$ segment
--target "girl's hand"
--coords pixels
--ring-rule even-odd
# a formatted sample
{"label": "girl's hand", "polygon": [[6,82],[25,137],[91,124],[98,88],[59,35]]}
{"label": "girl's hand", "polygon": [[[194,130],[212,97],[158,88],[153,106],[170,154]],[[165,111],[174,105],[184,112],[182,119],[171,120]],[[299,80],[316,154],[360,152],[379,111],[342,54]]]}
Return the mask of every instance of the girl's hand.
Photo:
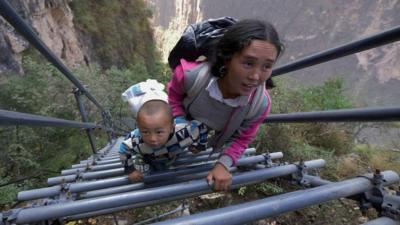
{"label": "girl's hand", "polygon": [[217,162],[212,171],[208,174],[207,178],[206,178],[208,183],[210,184],[214,183],[214,190],[217,191],[227,191],[229,190],[232,183],[232,176],[225,166]]}

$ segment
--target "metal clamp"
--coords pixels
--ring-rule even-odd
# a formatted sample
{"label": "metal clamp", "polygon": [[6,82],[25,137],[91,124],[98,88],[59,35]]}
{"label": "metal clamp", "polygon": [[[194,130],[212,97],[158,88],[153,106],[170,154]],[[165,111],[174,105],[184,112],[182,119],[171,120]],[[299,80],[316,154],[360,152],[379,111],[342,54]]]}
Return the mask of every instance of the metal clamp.
{"label": "metal clamp", "polygon": [[292,178],[294,182],[303,187],[308,187],[310,186],[310,182],[306,175],[308,174],[307,172],[306,165],[305,165],[303,160],[300,160],[298,164],[296,164],[298,171],[297,172],[292,174]]}
{"label": "metal clamp", "polygon": [[381,208],[382,210],[381,214],[385,216],[389,217],[395,220],[400,221],[400,196],[387,194],[383,196],[383,202]]}
{"label": "metal clamp", "polygon": [[72,193],[70,191],[70,183],[68,183],[62,182],[60,185],[61,189],[60,190],[59,196],[59,200],[67,200],[72,198]]}
{"label": "metal clamp", "polygon": [[0,213],[0,219],[1,217],[0,224],[1,225],[8,225],[15,224],[15,221],[17,218],[18,213],[23,209],[21,208],[16,208],[18,209],[13,209],[6,212]]}
{"label": "metal clamp", "polygon": [[266,161],[264,161],[267,168],[272,167],[273,165],[272,159],[270,155],[271,154],[265,153],[267,154],[261,154],[264,156],[265,160]]}

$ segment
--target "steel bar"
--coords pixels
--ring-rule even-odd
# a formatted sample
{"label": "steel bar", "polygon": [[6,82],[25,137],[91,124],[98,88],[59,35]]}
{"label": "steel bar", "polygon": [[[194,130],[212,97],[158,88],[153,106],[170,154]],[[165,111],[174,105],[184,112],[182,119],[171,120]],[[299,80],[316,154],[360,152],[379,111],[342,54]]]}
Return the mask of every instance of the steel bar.
{"label": "steel bar", "polygon": [[[80,195],[78,199],[96,198],[98,197],[127,192],[128,191],[138,190],[146,188],[154,188],[169,185],[176,184],[202,178],[206,178],[209,172],[205,172],[201,172],[193,174],[189,174],[178,177],[172,178],[167,180],[163,180],[147,184],[148,183],[137,183],[140,184],[145,184],[141,187],[139,187],[132,184],[122,186],[124,188],[120,188],[121,186],[113,188],[102,189],[100,190],[87,192]],[[229,171],[234,172],[237,170],[236,167],[231,167]]]}
{"label": "steel bar", "polygon": [[285,114],[273,114],[268,117],[263,123],[275,123],[279,122],[292,123],[315,122],[341,122],[380,121],[384,122],[391,121],[400,121],[400,107],[381,107],[379,108],[367,108],[353,109],[331,110],[323,111],[305,112]]}
{"label": "steel bar", "polygon": [[145,183],[137,183],[133,184],[121,185],[117,187],[102,189],[79,194],[78,200],[79,199],[85,199],[111,195],[116,194],[134,191],[139,190],[146,188],[147,188]]}
{"label": "steel bar", "polygon": [[296,61],[279,67],[274,69],[271,76],[275,76],[298,70],[318,64],[322,63],[339,58],[359,52],[394,42],[400,40],[400,25],[395,27],[387,30],[356,41],[350,42],[346,44],[317,53],[303,58]]}
{"label": "steel bar", "polygon": [[92,165],[94,162],[94,165],[100,165],[107,164],[111,163],[120,162],[120,160],[119,156],[111,156],[113,157],[98,159],[100,160],[85,160],[80,162],[80,164],[75,164],[70,167],[74,169],[77,168],[86,167],[88,165]]}
{"label": "steel bar", "polygon": [[[102,164],[107,164],[109,160],[109,162],[114,162],[119,161],[119,156],[118,149],[114,149],[114,150],[106,155],[101,155],[98,159],[94,160],[97,165]],[[209,155],[212,151],[212,149],[208,149],[210,150],[203,151],[196,154],[191,153],[190,151],[186,151],[181,154],[180,153],[180,158],[196,157],[205,155]],[[87,166],[88,162],[90,165],[93,161],[93,157],[89,157],[89,159],[80,161],[80,164],[78,164],[72,165],[72,168],[76,168],[83,167]],[[256,153],[256,149],[254,148],[248,148],[244,153],[244,155],[252,155]]]}
{"label": "steel bar", "polygon": [[309,183],[311,187],[315,187],[325,185],[332,183],[334,182],[327,180],[325,180],[317,176],[305,175],[303,175],[306,180],[308,180]]}
{"label": "steel bar", "polygon": [[[133,185],[127,185],[122,188],[119,187],[103,189],[95,191],[88,192],[80,195],[80,199],[85,198],[91,198],[103,196],[135,190],[146,188],[157,187],[161,186],[174,184],[182,182],[201,178],[205,178],[214,165],[212,164],[204,164],[204,167],[194,167],[193,169],[181,170],[174,172],[161,173],[148,176],[148,177],[144,176],[144,183],[147,185],[140,187]],[[243,158],[238,161],[237,166],[244,166],[264,162],[266,158],[266,155],[261,155],[259,156],[249,157]],[[237,172],[237,167],[232,167],[228,169],[232,173]],[[270,157],[273,158],[281,156],[280,152]]]}
{"label": "steel bar", "polygon": [[[82,122],[89,122],[88,116],[82,101],[81,98],[81,94],[84,92],[80,91],[78,88],[73,91],[74,92],[74,96],[82,119]],[[93,130],[91,129],[86,129],[86,131],[89,141],[93,154],[96,154],[97,150],[96,143],[93,133]]]}
{"label": "steel bar", "polygon": [[76,181],[78,179],[87,180],[105,178],[111,177],[120,176],[124,174],[124,168],[119,168],[115,169],[112,169],[104,171],[102,171],[86,172],[81,174],[77,174],[48,178],[48,182],[47,180],[48,185],[55,185],[63,183],[67,183]]}
{"label": "steel bar", "polygon": [[[122,163],[120,161],[112,163],[109,163],[105,165],[90,165],[87,167],[81,167],[64,170],[60,171],[62,175],[68,175],[75,174],[81,172],[101,171],[106,170],[112,169],[121,168],[123,167]],[[174,164],[175,166],[191,164],[206,161],[211,161],[216,159],[219,157],[219,153],[216,153],[211,156],[207,155],[192,155],[189,157],[188,155],[184,157],[179,157]],[[251,154],[255,154],[256,150],[254,148],[250,148],[245,151],[246,155]]]}
{"label": "steel bar", "polygon": [[[18,200],[23,201],[55,196],[61,193],[61,190],[66,190],[67,188],[69,192],[72,193],[86,192],[101,189],[115,187],[115,186],[131,184],[127,176],[123,176],[125,177],[111,178],[94,181],[81,182],[54,186],[45,188],[35,189],[24,191],[18,192]],[[202,165],[187,167],[180,169],[176,169],[155,173],[144,177],[144,182],[147,183],[166,180],[179,176],[207,171],[211,170],[213,168],[213,164],[204,164]],[[282,158],[283,155],[281,152],[271,153],[267,155],[260,155],[238,159],[237,166],[241,166],[258,163],[265,161],[265,158],[275,159]]]}
{"label": "steel bar", "polygon": [[379,217],[379,218],[372,220],[371,220],[367,222],[362,224],[363,225],[400,225],[400,222],[398,221],[396,221],[388,217]]}
{"label": "steel bar", "polygon": [[123,166],[121,162],[120,161],[118,162],[108,164],[100,165],[90,165],[87,167],[74,168],[61,171],[61,175],[68,175],[85,172],[101,171],[119,168],[123,168]]}
{"label": "steel bar", "polygon": [[[180,165],[184,165],[202,162],[212,161],[218,159],[220,153],[216,153],[212,155],[201,155],[197,156],[196,154],[191,157],[178,158],[175,162],[174,165],[176,166]],[[252,148],[247,148],[242,156],[242,158],[248,155],[250,155],[255,154],[256,150],[257,149]]]}
{"label": "steel bar", "polygon": [[[100,158],[99,160],[95,160],[95,162],[97,165],[105,163],[108,161],[112,162],[116,162],[117,159],[119,162],[119,156],[118,152],[113,155],[109,157]],[[188,151],[186,151],[181,154],[180,153],[180,158],[186,157],[190,157],[204,155],[208,155],[213,150],[206,150],[208,151],[204,151],[197,154],[193,154]],[[87,163],[91,163],[94,161],[89,159],[90,160],[83,160],[78,164],[72,165],[72,168],[76,168],[83,167],[87,165]],[[106,162],[103,162],[104,161]]]}
{"label": "steel bar", "polygon": [[[78,179],[78,175],[79,175],[79,179],[86,180],[105,178],[111,177],[120,176],[124,174],[124,170],[121,166],[121,168],[117,168],[113,169],[97,171],[88,172],[84,172],[79,174],[72,174],[70,175],[60,176],[48,178],[48,182],[47,180],[48,185],[57,185],[57,184],[73,182],[77,179]],[[201,162],[208,159],[207,158],[206,156],[201,156],[193,159],[189,159],[192,163],[197,162]],[[245,151],[246,152],[255,152],[255,149],[250,148]],[[178,165],[185,165],[183,160],[178,162]],[[216,156],[213,155],[211,158],[216,159]]]}
{"label": "steel bar", "polygon": [[43,126],[57,127],[70,128],[101,128],[101,126],[94,123],[84,123],[76,121],[62,119],[56,118],[37,115],[25,113],[4,110],[0,109],[0,125],[20,125]]}
{"label": "steel bar", "polygon": [[[312,205],[319,204],[332,200],[365,192],[372,189],[374,186],[371,181],[372,177],[372,173],[363,177],[359,177],[329,184],[309,189],[292,192],[259,200],[218,209],[205,212],[194,215],[179,218],[162,222],[155,224],[162,225],[184,225],[192,224],[201,225],[211,225],[224,223],[225,221],[229,221],[229,224],[234,225],[244,224],[252,221],[256,221],[261,219],[279,215],[284,213],[301,209]],[[399,181],[399,177],[398,174],[392,171],[386,171],[382,173],[384,177],[384,185],[389,185]]]}
{"label": "steel bar", "polygon": [[[115,152],[114,154],[103,157],[96,160],[94,160],[95,165],[99,165],[118,162],[120,161],[120,158],[118,152]],[[193,156],[207,155],[212,152],[209,150],[207,151],[201,152],[197,154],[193,154],[185,152],[183,152],[180,156],[180,158],[195,157]],[[80,161],[80,164],[75,164],[70,167],[72,168],[78,168],[85,167],[89,164],[90,166],[93,162],[93,159],[87,159],[89,160],[84,160]]]}
{"label": "steel bar", "polygon": [[[87,218],[96,216],[103,215],[120,211],[129,209],[141,207],[169,201],[176,200],[176,198],[172,197],[173,198],[168,198],[164,199],[161,201],[151,201],[146,204],[146,202],[122,206],[120,207],[106,209],[87,213],[79,214],[71,216],[66,217],[65,219],[70,220],[74,220],[83,218]],[[312,163],[306,163],[305,167],[306,165],[310,169],[312,169],[319,168],[320,164],[319,160],[316,161]],[[182,199],[186,197],[191,197],[194,195],[192,194],[186,194],[185,196],[181,196],[181,200]]]}
{"label": "steel bar", "polygon": [[[131,209],[143,207],[151,205],[159,204],[159,203],[172,201],[177,199],[174,197],[167,198],[169,197],[162,199],[162,201],[157,200],[132,204],[122,206],[114,208],[109,208],[101,210],[85,213],[77,214],[69,216],[63,217],[63,220],[66,221],[76,220],[84,218],[90,218],[98,216],[103,215],[109,214],[126,210]],[[181,199],[192,196],[192,194],[186,194],[188,195],[181,196],[180,195]]]}
{"label": "steel bar", "polygon": [[[28,223],[58,218],[91,212],[119,207],[136,203],[153,201],[162,202],[164,198],[171,198],[179,199],[188,196],[194,196],[200,194],[212,192],[212,189],[205,179],[201,179],[184,183],[160,187],[141,190],[130,193],[118,194],[104,197],[80,200],[68,203],[51,205],[32,208],[21,209],[15,217],[16,219],[15,223]],[[248,172],[234,176],[233,177],[232,188],[236,188],[242,186],[264,181],[264,180],[276,177],[287,175],[298,172],[299,166],[292,164]],[[321,159],[304,162],[308,169],[324,167],[325,161]]]}

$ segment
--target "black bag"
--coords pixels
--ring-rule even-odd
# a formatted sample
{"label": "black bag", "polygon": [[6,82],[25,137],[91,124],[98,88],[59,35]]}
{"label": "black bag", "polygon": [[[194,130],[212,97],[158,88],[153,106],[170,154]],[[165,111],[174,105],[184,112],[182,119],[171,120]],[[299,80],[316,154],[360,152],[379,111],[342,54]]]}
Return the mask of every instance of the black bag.
{"label": "black bag", "polygon": [[211,55],[215,45],[228,27],[236,23],[237,21],[236,19],[229,17],[223,17],[216,19],[210,19],[205,21],[190,25],[186,28],[181,37],[170,53],[168,59],[169,66],[173,69],[180,64],[180,59],[184,59],[188,61],[192,61],[196,60],[199,56],[203,56],[208,57]]}

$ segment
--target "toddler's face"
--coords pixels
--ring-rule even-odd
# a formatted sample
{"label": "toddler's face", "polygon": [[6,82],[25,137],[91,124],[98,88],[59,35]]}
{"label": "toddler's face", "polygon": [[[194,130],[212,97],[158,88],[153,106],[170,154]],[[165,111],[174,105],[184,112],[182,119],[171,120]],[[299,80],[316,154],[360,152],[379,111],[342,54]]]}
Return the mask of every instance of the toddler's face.
{"label": "toddler's face", "polygon": [[173,131],[173,124],[168,116],[160,112],[156,114],[152,115],[141,115],[138,120],[138,126],[144,142],[152,148],[157,149],[161,147],[166,144],[170,135]]}

